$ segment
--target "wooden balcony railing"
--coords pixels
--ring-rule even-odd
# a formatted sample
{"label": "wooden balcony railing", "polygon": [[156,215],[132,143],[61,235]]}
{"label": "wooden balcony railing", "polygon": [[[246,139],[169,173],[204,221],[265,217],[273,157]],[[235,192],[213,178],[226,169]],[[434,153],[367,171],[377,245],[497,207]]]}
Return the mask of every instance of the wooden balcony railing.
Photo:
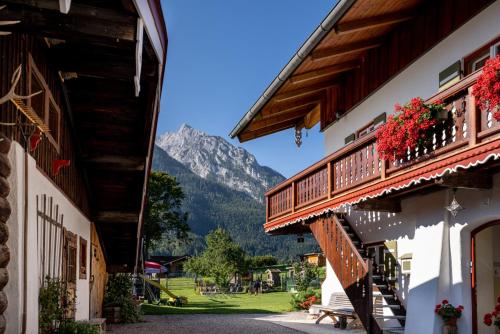
{"label": "wooden balcony railing", "polygon": [[481,72],[477,71],[427,100],[428,103],[443,99],[450,114],[448,120],[434,128],[432,142],[422,150],[409,151],[406,159],[390,164],[380,159],[377,152],[375,133],[371,133],[346,146],[303,171],[273,188],[266,193],[267,213],[267,223],[310,207],[324,201],[343,194],[366,183],[380,181],[401,170],[424,163],[430,159],[443,154],[477,145],[486,138],[500,132],[500,122],[494,120],[492,111],[482,110],[475,105],[475,100],[472,94],[472,88]]}

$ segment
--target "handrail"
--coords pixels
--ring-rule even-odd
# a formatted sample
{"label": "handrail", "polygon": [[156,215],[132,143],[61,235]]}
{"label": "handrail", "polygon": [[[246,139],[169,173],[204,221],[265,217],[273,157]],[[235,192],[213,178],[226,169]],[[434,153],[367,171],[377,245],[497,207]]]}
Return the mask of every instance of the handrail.
{"label": "handrail", "polygon": [[376,182],[387,178],[403,169],[429,160],[436,156],[458,150],[466,146],[472,146],[479,142],[485,137],[500,132],[500,123],[484,121],[491,118],[487,111],[476,107],[471,87],[483,71],[479,70],[465,77],[460,81],[430,97],[426,102],[431,103],[441,100],[445,101],[448,110],[453,116],[435,128],[435,134],[431,144],[427,147],[425,152],[410,152],[408,159],[401,163],[394,165],[380,159],[375,148],[376,133],[373,132],[347,145],[272,188],[265,193],[268,207],[271,199],[275,204],[280,201],[278,197],[282,192],[292,193],[288,198],[286,210],[280,211],[280,205],[275,205],[272,213],[268,210],[267,222],[280,217],[291,214],[324,201],[334,198],[363,184]]}

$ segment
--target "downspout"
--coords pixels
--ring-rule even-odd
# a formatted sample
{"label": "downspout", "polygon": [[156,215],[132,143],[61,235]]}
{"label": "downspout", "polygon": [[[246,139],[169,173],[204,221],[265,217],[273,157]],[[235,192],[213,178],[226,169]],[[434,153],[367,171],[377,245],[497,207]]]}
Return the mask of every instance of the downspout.
{"label": "downspout", "polygon": [[23,219],[23,297],[22,330],[22,334],[26,334],[27,320],[27,281],[28,277],[27,272],[28,267],[27,262],[28,238],[28,174],[28,152],[27,143],[25,143],[24,152],[24,173],[23,198],[24,202]]}
{"label": "downspout", "polygon": [[340,0],[316,29],[309,37],[302,46],[281,71],[247,113],[242,118],[231,132],[229,136],[234,139],[248,124],[277,91],[288,79],[301,63],[332,29],[337,22],[342,18],[349,8],[353,5],[356,0]]}

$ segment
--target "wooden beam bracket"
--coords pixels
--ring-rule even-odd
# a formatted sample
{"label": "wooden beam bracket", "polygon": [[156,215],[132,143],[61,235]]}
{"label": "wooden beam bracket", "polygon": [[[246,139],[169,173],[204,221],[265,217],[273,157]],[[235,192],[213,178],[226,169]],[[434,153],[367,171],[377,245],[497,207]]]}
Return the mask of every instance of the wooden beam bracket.
{"label": "wooden beam bracket", "polygon": [[445,187],[452,188],[475,189],[491,189],[493,185],[493,179],[491,174],[483,171],[461,171],[452,173],[445,175],[439,179],[435,180],[435,184]]}

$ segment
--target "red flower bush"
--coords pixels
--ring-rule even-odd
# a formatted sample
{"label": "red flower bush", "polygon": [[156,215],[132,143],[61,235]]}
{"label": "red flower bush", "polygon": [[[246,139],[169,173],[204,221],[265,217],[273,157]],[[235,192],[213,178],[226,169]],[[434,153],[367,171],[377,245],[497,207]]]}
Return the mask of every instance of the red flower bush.
{"label": "red flower bush", "polygon": [[436,305],[434,312],[438,315],[442,317],[445,322],[447,322],[451,320],[457,319],[461,317],[464,307],[461,305],[455,307],[451,304],[446,299],[441,302],[441,304]]}
{"label": "red flower bush", "polygon": [[490,109],[493,113],[493,117],[498,121],[500,121],[500,55],[495,56],[497,57],[488,60],[483,68],[483,71],[477,82],[473,87],[473,94],[476,99],[476,104],[484,110]]}
{"label": "red flower bush", "polygon": [[425,104],[421,98],[413,98],[409,103],[403,106],[395,104],[395,114],[389,116],[387,122],[378,129],[377,134],[377,150],[381,159],[392,161],[404,159],[408,149],[413,150],[418,147],[423,147],[432,137],[431,131],[433,126],[437,124],[436,116],[439,111],[444,110],[444,105],[440,103],[429,104]]}
{"label": "red flower bush", "polygon": [[498,303],[493,311],[493,312],[485,314],[483,320],[484,324],[488,326],[489,326],[495,325],[499,331],[500,329],[500,297],[498,297],[497,300]]}

